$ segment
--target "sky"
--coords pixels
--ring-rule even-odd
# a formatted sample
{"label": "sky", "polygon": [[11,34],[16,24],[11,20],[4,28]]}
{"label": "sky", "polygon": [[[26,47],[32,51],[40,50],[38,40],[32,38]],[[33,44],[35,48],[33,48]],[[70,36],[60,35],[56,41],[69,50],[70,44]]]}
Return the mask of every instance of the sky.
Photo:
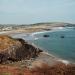
{"label": "sky", "polygon": [[75,0],[0,0],[0,24],[30,24],[44,22],[62,22],[75,23]]}

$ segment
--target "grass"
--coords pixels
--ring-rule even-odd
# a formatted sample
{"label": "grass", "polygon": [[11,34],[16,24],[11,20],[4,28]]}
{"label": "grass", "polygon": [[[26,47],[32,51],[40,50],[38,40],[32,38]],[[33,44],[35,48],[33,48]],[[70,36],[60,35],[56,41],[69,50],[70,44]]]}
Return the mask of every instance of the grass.
{"label": "grass", "polygon": [[5,50],[14,45],[16,46],[21,43],[17,40],[9,36],[5,35],[0,35],[0,51],[1,51]]}
{"label": "grass", "polygon": [[0,75],[13,75],[10,73],[1,73]]}

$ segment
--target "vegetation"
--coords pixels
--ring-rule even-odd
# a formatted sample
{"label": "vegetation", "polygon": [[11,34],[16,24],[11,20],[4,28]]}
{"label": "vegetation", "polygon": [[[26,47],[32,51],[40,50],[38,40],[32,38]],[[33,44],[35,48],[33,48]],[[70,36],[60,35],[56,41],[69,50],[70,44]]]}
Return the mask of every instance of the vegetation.
{"label": "vegetation", "polygon": [[11,73],[1,73],[0,75],[11,75]]}
{"label": "vegetation", "polygon": [[35,67],[30,69],[26,68],[21,69],[14,67],[8,67],[10,66],[7,67],[3,66],[5,67],[1,66],[0,67],[0,75],[2,74],[5,75],[75,75],[75,65],[71,64],[66,65],[62,63],[59,62],[55,64],[56,65],[50,66],[48,65],[43,63],[42,62],[41,67]]}
{"label": "vegetation", "polygon": [[20,42],[14,39],[9,36],[5,35],[0,35],[0,51],[5,50],[5,49],[10,47],[10,46],[19,44]]}

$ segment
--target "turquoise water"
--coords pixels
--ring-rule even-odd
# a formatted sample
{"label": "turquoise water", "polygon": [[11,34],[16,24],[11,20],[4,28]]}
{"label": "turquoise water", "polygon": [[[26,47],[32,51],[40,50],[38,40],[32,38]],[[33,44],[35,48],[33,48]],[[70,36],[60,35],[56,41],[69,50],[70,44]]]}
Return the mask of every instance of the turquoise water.
{"label": "turquoise water", "polygon": [[[52,54],[57,56],[58,57],[62,58],[62,59],[70,61],[75,62],[75,29],[73,28],[64,28],[62,29],[57,29],[59,30],[45,32],[36,34],[33,35],[34,38],[38,38],[32,42],[34,42],[34,44],[35,44],[39,47],[49,52],[49,53],[53,53]],[[48,37],[44,37],[44,35],[50,35]],[[64,36],[62,39],[61,36]]]}

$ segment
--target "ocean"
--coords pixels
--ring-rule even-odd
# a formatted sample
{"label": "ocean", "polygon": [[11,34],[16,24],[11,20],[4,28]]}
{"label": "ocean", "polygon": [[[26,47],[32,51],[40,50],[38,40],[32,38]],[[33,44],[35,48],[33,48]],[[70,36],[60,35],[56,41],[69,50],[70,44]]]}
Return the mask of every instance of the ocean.
{"label": "ocean", "polygon": [[66,60],[72,62],[74,62],[75,64],[75,28],[73,27],[67,27],[61,28],[63,27],[59,27],[55,28],[53,30],[40,32],[35,32],[31,34],[30,32],[30,34],[22,33],[17,33],[12,35],[12,37],[16,38],[20,38],[25,39],[23,40],[30,42],[28,43],[32,43],[38,47],[46,52],[48,52],[48,53],[53,55],[57,57],[63,59],[61,60]]}
{"label": "ocean", "polygon": [[38,47],[44,50],[53,55],[63,59],[66,60],[73,62],[75,62],[75,28],[73,27],[64,27],[66,28],[52,30],[50,31],[40,32],[34,33],[32,34],[32,38],[33,38],[35,39],[31,41]]}

